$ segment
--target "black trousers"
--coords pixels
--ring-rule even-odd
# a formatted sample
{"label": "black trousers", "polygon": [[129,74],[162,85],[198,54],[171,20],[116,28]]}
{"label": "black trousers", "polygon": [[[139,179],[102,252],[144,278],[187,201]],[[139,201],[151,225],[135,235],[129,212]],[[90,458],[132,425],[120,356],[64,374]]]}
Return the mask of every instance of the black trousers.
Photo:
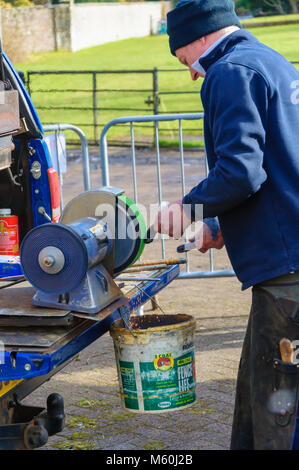
{"label": "black trousers", "polygon": [[[285,450],[292,449],[297,414],[299,370],[299,272],[295,274],[281,277],[253,287],[252,292],[252,306],[240,361],[237,383],[234,415],[231,440],[231,450]],[[293,362],[283,362],[280,353],[279,343],[282,338],[290,339],[294,347]]]}

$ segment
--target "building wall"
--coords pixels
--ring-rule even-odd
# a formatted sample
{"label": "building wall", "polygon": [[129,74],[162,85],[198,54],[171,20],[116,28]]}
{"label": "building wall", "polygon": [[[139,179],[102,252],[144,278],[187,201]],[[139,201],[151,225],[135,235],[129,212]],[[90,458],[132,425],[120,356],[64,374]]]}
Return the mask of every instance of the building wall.
{"label": "building wall", "polygon": [[73,8],[72,21],[72,50],[76,51],[80,49],[123,39],[142,37],[157,33],[158,28],[158,24],[162,17],[161,2],[152,2],[123,3],[79,4]]}
{"label": "building wall", "polygon": [[0,23],[2,38],[3,48],[12,61],[20,61],[28,54],[38,52],[45,52],[63,49],[76,51],[85,48],[123,39],[141,37],[156,33],[159,21],[165,17],[166,13],[171,7],[171,2],[150,1],[146,2],[81,4],[71,5],[60,5],[8,8],[0,8]]}

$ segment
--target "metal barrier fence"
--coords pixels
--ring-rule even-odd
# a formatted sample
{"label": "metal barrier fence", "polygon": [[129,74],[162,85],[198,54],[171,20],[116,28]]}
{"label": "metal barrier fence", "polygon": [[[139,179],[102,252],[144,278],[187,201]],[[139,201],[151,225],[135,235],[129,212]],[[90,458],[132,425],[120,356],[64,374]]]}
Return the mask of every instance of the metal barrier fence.
{"label": "metal barrier fence", "polygon": [[[137,176],[136,169],[135,136],[134,138],[134,124],[150,122],[154,124],[155,136],[155,150],[157,173],[158,199],[159,207],[162,203],[162,194],[161,165],[159,139],[159,123],[169,121],[178,121],[179,139],[180,182],[182,197],[185,193],[184,147],[182,125],[182,121],[198,121],[203,119],[203,113],[187,113],[185,114],[155,115],[149,116],[135,116],[118,118],[113,120],[106,124],[102,131],[100,139],[100,149],[102,173],[102,182],[104,186],[110,185],[109,157],[108,153],[107,134],[110,129],[117,125],[129,124],[130,128],[131,154],[131,162],[134,197],[134,202],[138,204]],[[188,254],[186,254],[187,259],[186,272],[181,272],[178,279],[189,279],[213,277],[227,277],[236,275],[233,270],[214,270],[213,250],[209,250],[209,255],[210,269],[207,271],[199,271],[189,272],[189,262]],[[166,256],[165,249],[165,241],[162,235],[161,242],[162,257],[164,260]],[[206,175],[208,171],[207,160],[205,156],[205,161]]]}
{"label": "metal barrier fence", "polygon": [[[138,197],[134,129],[134,123],[152,122],[155,130],[155,149],[157,173],[158,201],[160,206],[162,201],[161,162],[160,158],[159,135],[159,123],[169,121],[178,121],[179,142],[180,180],[182,196],[185,194],[184,148],[182,125],[182,121],[191,121],[203,119],[203,113],[193,113],[189,114],[179,114],[152,116],[136,116],[119,118],[111,121],[105,125],[100,137],[100,153],[101,159],[102,181],[103,186],[110,186],[109,159],[107,141],[107,133],[113,126],[128,123],[130,128],[131,154],[131,165],[133,181],[134,202],[138,204]],[[81,142],[82,160],[83,178],[85,191],[91,189],[91,184],[88,142],[86,136],[82,130],[74,125],[62,123],[44,126],[45,133],[54,132],[58,141],[60,132],[71,131],[75,132],[79,137]],[[181,272],[178,279],[189,279],[223,277],[230,277],[235,275],[234,271],[230,270],[214,270],[213,250],[209,250],[209,259],[210,269],[207,271],[196,271],[190,272],[189,267],[189,255],[186,253],[187,262],[186,267],[186,272]],[[165,239],[161,237],[162,258],[166,258]],[[208,171],[207,159],[205,157],[205,163],[206,175]],[[58,167],[59,179],[61,183],[61,175]]]}
{"label": "metal barrier fence", "polygon": [[[59,138],[59,133],[65,131],[71,131],[75,132],[78,136],[81,142],[82,160],[83,170],[83,174],[84,190],[86,191],[91,188],[90,175],[90,168],[88,142],[86,137],[83,131],[79,128],[73,125],[69,124],[55,124],[51,125],[47,125],[43,126],[44,132],[47,133],[51,132],[55,132],[57,149],[58,148]],[[60,183],[61,205],[61,210],[63,207],[63,200],[62,181],[62,177],[59,165],[59,158],[57,158],[59,182]]]}

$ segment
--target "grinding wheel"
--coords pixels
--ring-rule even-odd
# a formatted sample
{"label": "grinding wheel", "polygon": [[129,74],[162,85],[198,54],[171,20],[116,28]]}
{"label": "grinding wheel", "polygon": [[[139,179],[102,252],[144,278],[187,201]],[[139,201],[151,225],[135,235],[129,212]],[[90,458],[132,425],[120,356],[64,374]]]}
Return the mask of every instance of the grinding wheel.
{"label": "grinding wheel", "polygon": [[[129,198],[122,194],[123,191],[115,188],[103,187],[104,188],[95,189],[81,193],[67,204],[63,211],[59,222],[65,224],[69,224],[78,219],[85,217],[97,217],[101,220],[104,218],[110,232],[115,238],[113,258],[111,261],[111,270],[108,269],[114,277],[117,275],[135,262],[141,255],[144,248],[144,240],[146,236],[146,225],[143,217],[139,209]],[[109,207],[114,209],[109,211]]]}
{"label": "grinding wheel", "polygon": [[[61,294],[74,290],[80,283],[86,274],[88,269],[88,255],[84,244],[80,236],[72,229],[63,225],[54,223],[47,223],[32,230],[26,235],[22,243],[20,255],[22,260],[22,265],[24,273],[32,285],[43,292]],[[55,259],[54,272],[51,264],[47,265],[44,261],[51,257]],[[76,256],[72,255],[76,252]]]}
{"label": "grinding wheel", "polygon": [[[134,263],[141,255],[145,246],[144,239],[146,235],[146,225],[143,217],[138,208],[128,197],[122,195],[118,197],[116,209],[117,216],[114,261],[114,274],[118,274]],[[118,233],[120,228],[122,232],[125,229],[126,234]]]}

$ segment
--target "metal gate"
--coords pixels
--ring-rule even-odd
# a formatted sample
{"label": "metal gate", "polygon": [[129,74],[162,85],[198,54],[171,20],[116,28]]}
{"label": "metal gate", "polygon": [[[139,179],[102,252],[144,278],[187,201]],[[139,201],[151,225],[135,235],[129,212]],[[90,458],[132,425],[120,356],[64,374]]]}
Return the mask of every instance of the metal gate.
{"label": "metal gate", "polygon": [[[163,199],[163,192],[161,174],[161,164],[159,138],[159,123],[163,122],[178,121],[178,130],[179,140],[178,147],[179,153],[181,194],[184,195],[186,191],[185,180],[184,143],[183,135],[182,121],[196,121],[200,122],[203,119],[204,113],[191,113],[189,114],[176,114],[160,115],[123,117],[112,120],[106,124],[102,131],[100,139],[100,150],[102,174],[102,182],[104,186],[110,186],[110,175],[109,160],[107,140],[107,133],[112,127],[118,125],[129,124],[131,145],[130,149],[132,178],[133,182],[134,198],[134,203],[139,204],[137,184],[136,159],[136,148],[134,132],[134,124],[139,123],[153,123],[154,127],[155,155],[155,161],[157,174],[158,202],[160,207]],[[228,277],[236,275],[232,269],[215,270],[214,265],[213,250],[209,250],[209,270],[205,271],[190,271],[189,266],[189,256],[193,255],[186,253],[186,272],[180,272],[179,279],[186,279],[214,277]],[[162,258],[166,259],[166,240],[161,235],[161,244]],[[207,160],[205,155],[205,172],[207,175],[208,169]]]}
{"label": "metal gate", "polygon": [[[71,70],[39,71],[28,71],[23,79],[43,122],[48,125],[53,122],[58,112],[62,122],[71,120],[77,126],[84,129],[90,143],[97,145],[99,138],[99,131],[112,116],[127,114],[133,112],[155,114],[159,114],[158,68],[146,70],[101,70],[85,71]],[[133,77],[138,77],[137,85],[132,86],[131,82]],[[121,77],[121,86],[115,83],[115,77]],[[130,102],[125,101],[130,95]]]}

